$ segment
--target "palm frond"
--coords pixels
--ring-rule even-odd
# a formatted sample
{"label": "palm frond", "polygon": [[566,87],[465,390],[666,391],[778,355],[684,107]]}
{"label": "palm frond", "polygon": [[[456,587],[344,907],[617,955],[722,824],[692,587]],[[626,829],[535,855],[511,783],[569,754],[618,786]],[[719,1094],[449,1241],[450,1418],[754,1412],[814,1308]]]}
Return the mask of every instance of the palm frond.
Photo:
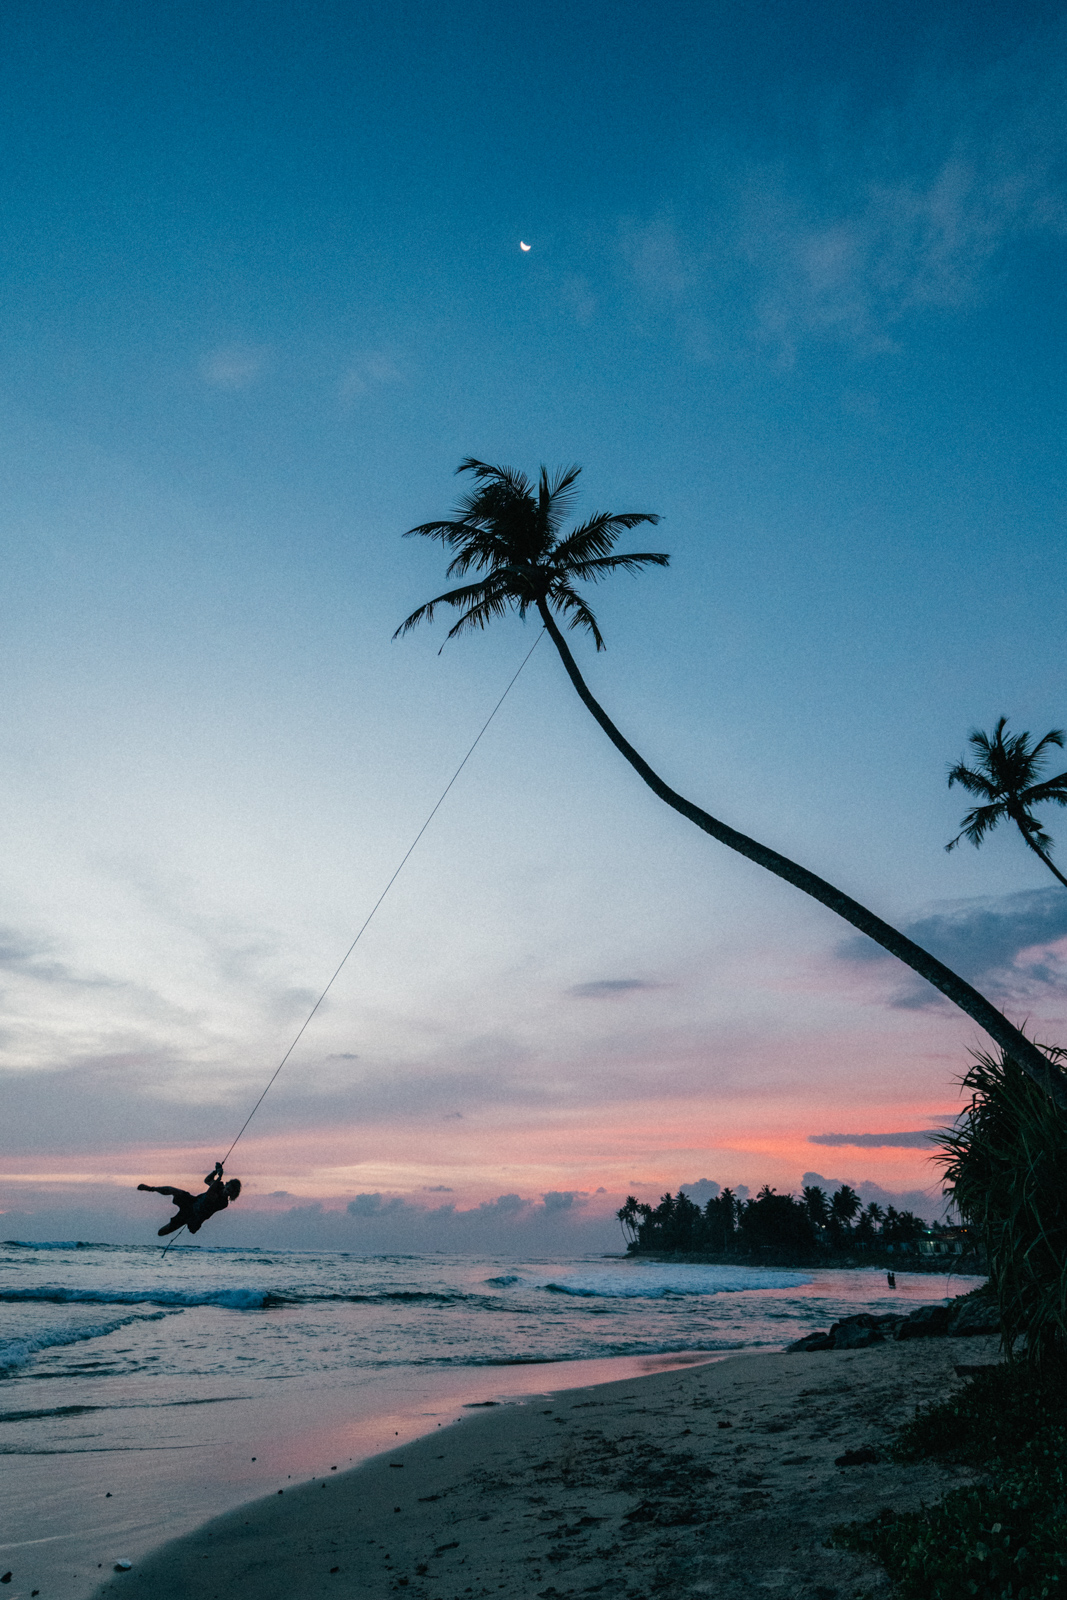
{"label": "palm frond", "polygon": [[555,561],[561,565],[610,553],[619,534],[646,523],[656,525],[660,519],[656,514],[642,513],[614,514],[597,513],[559,542],[553,553]]}
{"label": "palm frond", "polygon": [[1067,772],[1051,779],[1045,780],[1028,788],[1021,798],[1027,806],[1044,803],[1067,805]]}
{"label": "palm frond", "polygon": [[580,579],[596,581],[612,572],[620,570],[637,574],[645,565],[652,564],[665,567],[669,564],[670,556],[660,553],[624,553],[571,562],[567,565],[569,574]]}
{"label": "palm frond", "polygon": [[571,630],[582,626],[592,635],[598,652],[606,648],[594,615],[584,599],[573,590],[562,578],[553,584],[549,593],[548,602],[555,610],[569,617],[568,626]]}
{"label": "palm frond", "polygon": [[1054,842],[1051,836],[1047,833],[1039,822],[1027,811],[1014,818],[1027,843],[1040,850],[1047,852],[1053,848]]}
{"label": "palm frond", "polygon": [[1036,758],[1044,759],[1048,752],[1046,748],[1052,746],[1062,748],[1066,737],[1065,730],[1057,729],[1052,729],[1037,742],[1031,753],[1031,759],[1036,761]]}
{"label": "palm frond", "polygon": [[490,531],[471,533],[447,569],[448,576],[459,576],[473,568],[479,570],[489,567],[495,570],[508,563],[511,552],[509,542]]}
{"label": "palm frond", "polygon": [[494,590],[469,607],[449,631],[446,638],[453,639],[465,632],[477,629],[484,629],[492,618],[504,616],[515,602],[513,597],[503,590]]}
{"label": "palm frond", "polygon": [[993,801],[1000,792],[1000,786],[994,783],[984,774],[967,767],[962,763],[958,763],[948,771],[948,788],[958,784],[969,793],[982,796]]}
{"label": "palm frond", "polygon": [[547,533],[554,537],[577,499],[577,491],[574,485],[582,470],[579,466],[573,465],[568,468],[559,468],[551,479],[546,467],[541,465],[538,490],[538,511]]}
{"label": "palm frond", "polygon": [[418,607],[394,632],[393,639],[403,636],[423,621],[432,622],[434,614],[438,606],[447,605],[457,608],[483,598],[489,593],[490,584],[482,583],[467,586],[444,593]]}
{"label": "palm frond", "polygon": [[507,490],[518,495],[531,496],[533,491],[533,485],[527,475],[515,469],[495,466],[469,457],[464,459],[456,469],[456,474],[471,472],[477,480],[487,480],[497,483]]}
{"label": "palm frond", "polygon": [[1004,740],[1004,734],[1007,724],[1007,718],[1003,716],[998,719],[992,738],[982,730],[976,728],[971,730],[967,740],[981,757],[988,759],[994,748],[1002,748]]}
{"label": "palm frond", "polygon": [[464,520],[442,520],[415,526],[405,531],[402,537],[423,536],[440,539],[447,543],[453,543],[467,536],[471,531],[468,523]]}
{"label": "palm frond", "polygon": [[964,817],[961,832],[945,846],[946,851],[950,851],[956,847],[962,839],[966,838],[977,847],[988,833],[1009,815],[1006,804],[1001,801],[987,806],[975,808]]}

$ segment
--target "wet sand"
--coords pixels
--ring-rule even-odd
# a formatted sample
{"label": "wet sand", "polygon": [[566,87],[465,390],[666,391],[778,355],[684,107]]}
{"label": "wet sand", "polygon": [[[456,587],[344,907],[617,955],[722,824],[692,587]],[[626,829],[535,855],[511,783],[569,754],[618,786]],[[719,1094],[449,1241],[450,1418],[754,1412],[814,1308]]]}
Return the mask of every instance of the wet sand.
{"label": "wet sand", "polygon": [[[996,1361],[995,1338],[895,1342],[859,1351],[739,1355],[716,1363],[470,1410],[462,1421],[387,1452],[353,1471],[333,1473],[250,1503],[161,1548],[127,1573],[109,1573],[96,1592],[100,1600],[229,1600],[236,1597],[360,1600],[458,1600],[489,1595],[544,1600],[590,1594],[629,1600],[710,1595],[719,1600],[747,1600],[763,1591],[790,1600],[847,1600],[886,1589],[880,1570],[861,1557],[824,1547],[835,1524],[933,1500],[969,1476],[964,1470],[927,1462],[900,1467],[885,1458],[887,1436],[917,1403],[945,1395],[958,1382],[953,1365]],[[867,1446],[879,1453],[874,1464],[837,1466],[834,1458]]]}
{"label": "wet sand", "polygon": [[511,1366],[396,1369],[361,1374],[357,1383],[304,1376],[239,1387],[226,1378],[197,1380],[194,1399],[181,1377],[122,1376],[103,1387],[72,1380],[50,1380],[39,1405],[20,1410],[39,1395],[24,1385],[18,1402],[0,1414],[4,1435],[0,1448],[0,1573],[13,1572],[7,1600],[25,1600],[38,1590],[42,1600],[82,1600],[120,1556],[139,1562],[164,1543],[199,1529],[207,1519],[315,1478],[335,1464],[341,1472],[456,1421],[483,1403],[631,1378],[708,1359],[704,1354],[678,1353]]}

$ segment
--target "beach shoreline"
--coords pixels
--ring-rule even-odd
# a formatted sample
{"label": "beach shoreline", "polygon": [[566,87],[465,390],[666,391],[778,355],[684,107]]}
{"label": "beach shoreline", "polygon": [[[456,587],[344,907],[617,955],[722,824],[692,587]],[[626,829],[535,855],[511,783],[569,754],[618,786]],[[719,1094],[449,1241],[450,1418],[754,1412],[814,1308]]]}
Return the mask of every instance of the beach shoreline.
{"label": "beach shoreline", "polygon": [[[717,1361],[470,1409],[462,1420],[402,1444],[347,1472],[327,1475],[242,1506],[155,1550],[129,1572],[103,1574],[94,1600],[211,1600],[245,1592],[264,1600],[334,1596],[366,1599],[456,1600],[496,1594],[528,1600],[597,1593],[634,1600],[715,1594],[717,1600],[744,1600],[764,1588],[788,1600],[840,1600],[885,1589],[884,1575],[867,1558],[825,1546],[833,1525],[935,1500],[971,1474],[934,1461],[897,1465],[885,1453],[890,1433],[920,1403],[942,1397],[957,1383],[956,1363],[985,1364],[999,1359],[995,1337],[891,1342],[856,1351],[736,1354]],[[842,1466],[838,1459],[852,1450],[873,1450],[876,1461]]]}

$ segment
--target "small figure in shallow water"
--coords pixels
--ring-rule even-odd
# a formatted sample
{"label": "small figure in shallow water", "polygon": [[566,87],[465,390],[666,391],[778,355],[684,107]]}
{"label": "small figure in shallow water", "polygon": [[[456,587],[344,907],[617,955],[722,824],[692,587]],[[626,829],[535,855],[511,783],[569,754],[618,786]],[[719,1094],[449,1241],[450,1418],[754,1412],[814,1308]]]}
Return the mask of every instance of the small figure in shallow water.
{"label": "small figure in shallow water", "polygon": [[887,1285],[892,1289],[896,1289],[896,1281],[895,1274],[892,1270],[887,1273]]}
{"label": "small figure in shallow water", "polygon": [[170,1197],[177,1208],[175,1216],[157,1232],[159,1236],[164,1236],[185,1227],[194,1235],[209,1217],[227,1207],[241,1193],[241,1182],[236,1179],[224,1181],[222,1164],[216,1163],[214,1171],[203,1179],[207,1187],[204,1192],[196,1196],[182,1189],[167,1185],[152,1186],[142,1183],[138,1185],[138,1191],[155,1192]]}

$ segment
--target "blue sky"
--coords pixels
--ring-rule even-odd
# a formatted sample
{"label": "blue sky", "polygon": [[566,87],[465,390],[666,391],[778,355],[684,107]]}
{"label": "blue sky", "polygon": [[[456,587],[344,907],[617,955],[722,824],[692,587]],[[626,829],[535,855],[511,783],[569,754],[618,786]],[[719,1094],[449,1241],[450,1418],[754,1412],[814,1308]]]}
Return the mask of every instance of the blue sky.
{"label": "blue sky", "polygon": [[[943,855],[963,808],[943,782],[972,725],[1047,729],[1067,721],[1062,633],[1067,23],[1062,5],[795,5],[257,6],[208,5],[8,5],[2,20],[0,322],[2,581],[3,1069],[21,1113],[5,1160],[7,1209],[96,1204],[161,1161],[187,1177],[230,1136],[534,636],[515,621],[438,653],[443,627],[390,642],[400,619],[444,584],[439,551],[398,535],[451,506],[459,459],[583,464],[584,508],[656,510],[673,566],[595,596],[609,652],[581,657],[596,690],[645,755],[682,791],[950,950],[1011,1012],[1063,1037],[1063,894],[1016,838]],[[251,1193],[416,1195],[445,1183],[462,1201],[693,1181],[799,1183],[810,1133],[920,1129],[949,1106],[976,1031],[852,945],[828,915],[705,841],[644,793],[591,724],[546,645],[537,652],[270,1103],[245,1156]],[[919,1151],[864,1146],[848,1176],[907,1191],[934,1181]]]}

